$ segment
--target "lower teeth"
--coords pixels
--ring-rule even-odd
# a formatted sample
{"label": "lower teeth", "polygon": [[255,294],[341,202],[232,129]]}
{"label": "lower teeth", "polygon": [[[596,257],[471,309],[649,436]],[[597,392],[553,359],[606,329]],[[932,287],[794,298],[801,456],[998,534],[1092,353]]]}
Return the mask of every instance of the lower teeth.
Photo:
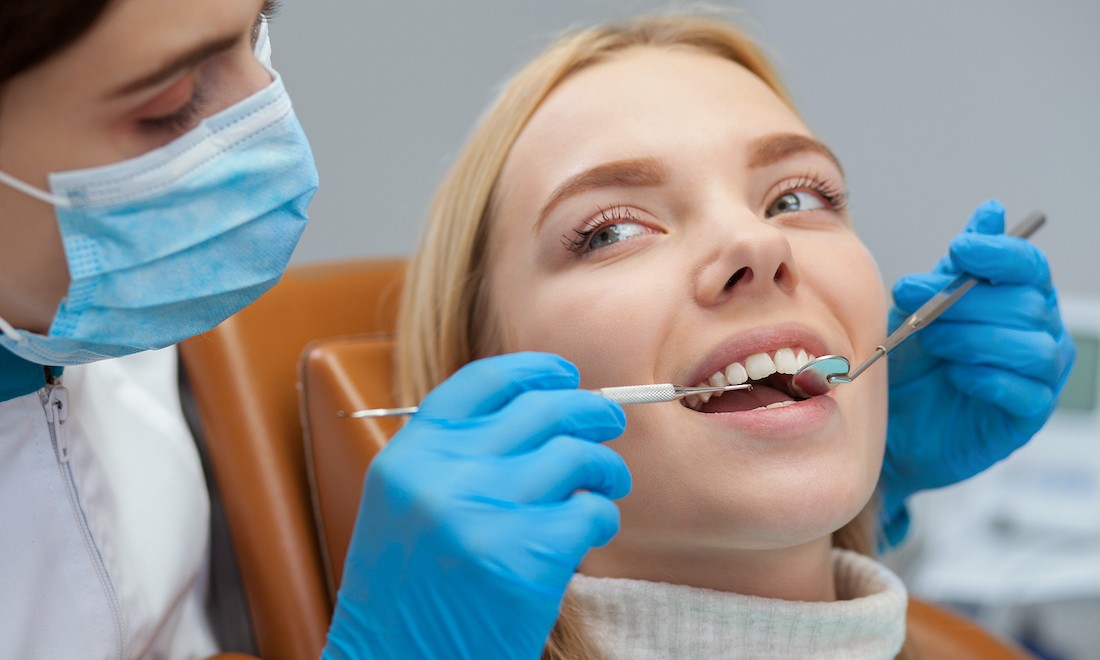
{"label": "lower teeth", "polygon": [[763,406],[753,409],[755,411],[771,409],[780,408],[792,405],[798,402],[795,401],[790,400],[786,401],[783,401],[770,404],[766,406]]}

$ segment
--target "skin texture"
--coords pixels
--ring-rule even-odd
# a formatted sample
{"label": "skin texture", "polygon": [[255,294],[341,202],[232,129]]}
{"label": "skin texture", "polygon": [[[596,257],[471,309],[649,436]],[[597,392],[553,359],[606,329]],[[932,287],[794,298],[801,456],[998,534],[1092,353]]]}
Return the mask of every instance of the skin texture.
{"label": "skin texture", "polygon": [[[766,85],[736,63],[693,51],[646,47],[627,50],[566,80],[536,112],[510,153],[498,184],[489,239],[489,281],[494,317],[503,325],[504,351],[535,350],[559,353],[579,366],[583,387],[665,382],[695,385],[729,361],[784,346],[814,344],[818,350],[860,358],[883,336],[887,302],[878,269],[843,210],[836,211],[808,179],[825,180],[830,195],[844,188],[840,166],[821,151],[800,149],[765,164],[750,163],[750,151],[762,138],[789,145],[811,134],[802,121]],[[795,600],[834,600],[830,534],[855,517],[873,494],[884,450],[887,385],[884,361],[855,382],[809,402],[762,412],[703,414],[674,403],[627,407],[627,431],[610,445],[625,458],[633,473],[633,491],[621,504],[623,528],[608,546],[591,551],[581,569],[587,574],[647,579]],[[652,159],[665,170],[662,183],[640,186],[613,179],[565,198],[539,216],[564,181],[592,167],[633,159]],[[620,241],[599,228],[584,255],[567,249],[587,223],[619,224]],[[775,201],[790,191],[802,209],[778,214]]]}
{"label": "skin texture", "polygon": [[[259,0],[118,0],[111,4],[93,27],[69,47],[8,82],[0,92],[0,170],[46,191],[48,173],[103,165],[134,157],[176,139],[201,120],[263,88],[271,78],[252,53],[251,33],[263,3]],[[45,333],[70,280],[52,206],[0,184],[0,314],[18,328]],[[215,41],[225,47],[168,74],[166,78],[121,94],[116,92],[200,46]],[[197,88],[205,99],[186,120],[170,126],[152,127],[147,121],[172,115],[191,100]]]}

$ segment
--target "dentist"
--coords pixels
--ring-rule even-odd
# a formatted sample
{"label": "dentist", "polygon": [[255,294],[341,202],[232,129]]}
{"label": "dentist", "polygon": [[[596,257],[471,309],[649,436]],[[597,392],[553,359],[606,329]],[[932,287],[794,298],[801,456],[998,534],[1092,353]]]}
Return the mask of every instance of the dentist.
{"label": "dentist", "polygon": [[318,184],[310,148],[279,76],[264,63],[263,15],[271,6],[259,0],[8,0],[0,5],[0,585],[0,656],[49,658],[200,657],[217,651],[206,609],[208,501],[194,446],[179,448],[156,436],[129,451],[112,438],[85,437],[72,415],[62,368],[170,345],[212,327],[251,302],[278,281],[305,226],[307,206]]}

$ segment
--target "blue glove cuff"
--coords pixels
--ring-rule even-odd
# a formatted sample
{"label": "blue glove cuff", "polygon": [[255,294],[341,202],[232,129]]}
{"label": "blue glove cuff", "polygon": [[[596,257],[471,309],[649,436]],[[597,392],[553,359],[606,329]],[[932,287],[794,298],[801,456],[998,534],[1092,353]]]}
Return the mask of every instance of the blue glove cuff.
{"label": "blue glove cuff", "polygon": [[899,545],[907,535],[910,525],[910,517],[906,506],[903,502],[891,512],[884,505],[880,510],[879,516],[882,535],[879,540],[879,552],[884,552]]}

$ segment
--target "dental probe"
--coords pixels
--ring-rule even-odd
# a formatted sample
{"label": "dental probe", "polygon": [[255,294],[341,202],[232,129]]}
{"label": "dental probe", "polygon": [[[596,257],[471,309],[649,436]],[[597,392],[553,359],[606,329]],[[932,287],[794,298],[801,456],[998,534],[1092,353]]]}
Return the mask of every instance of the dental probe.
{"label": "dental probe", "polygon": [[[828,392],[837,384],[851,382],[879,359],[916,332],[930,324],[981,280],[964,273],[958,276],[911,315],[875,349],[871,356],[854,370],[850,371],[850,363],[847,358],[837,355],[827,355],[816,358],[797,370],[791,380],[791,389],[793,393],[807,398]],[[1034,211],[1005,233],[1020,238],[1028,238],[1046,222],[1046,215]]]}
{"label": "dental probe", "polygon": [[[744,384],[720,386],[685,387],[666,383],[662,384],[634,385],[610,387],[588,390],[623,405],[656,403],[676,400],[692,394],[713,393],[740,390],[752,390],[752,384]],[[413,415],[420,409],[417,405],[408,407],[368,409],[351,412],[337,411],[336,416],[356,419]]]}

